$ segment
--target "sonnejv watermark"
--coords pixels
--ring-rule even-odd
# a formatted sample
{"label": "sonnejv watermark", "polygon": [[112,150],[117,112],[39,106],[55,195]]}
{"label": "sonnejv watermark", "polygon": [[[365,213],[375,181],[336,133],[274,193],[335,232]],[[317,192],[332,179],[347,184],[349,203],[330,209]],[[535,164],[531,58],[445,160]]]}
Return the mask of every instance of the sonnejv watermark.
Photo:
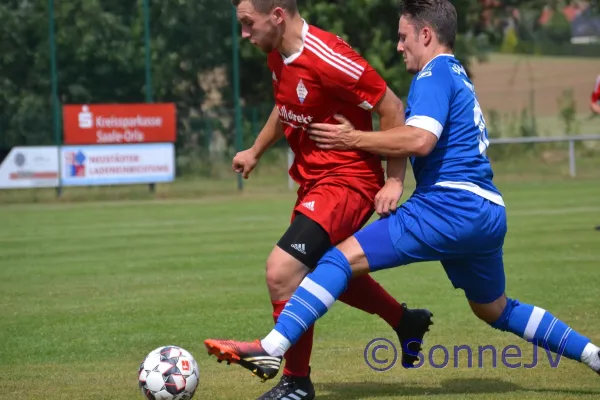
{"label": "sonnejv watermark", "polygon": [[[527,356],[527,359],[523,359],[522,348],[516,345],[510,345],[500,348],[493,345],[481,345],[474,347],[466,344],[447,347],[439,344],[431,347],[425,355],[422,351],[416,354],[419,359],[411,368],[419,368],[427,363],[434,368],[465,368],[460,361],[466,358],[466,368],[484,368],[488,367],[497,368],[500,363],[508,368],[524,368],[528,369],[535,368],[545,357],[540,355],[543,349],[552,368],[557,368],[562,354],[556,354],[545,348],[539,348],[536,344],[529,342],[533,350],[532,356]],[[366,346],[364,352],[364,358],[367,365],[373,370],[382,372],[394,368],[400,356],[398,349],[391,340],[384,338],[377,338],[370,341]],[[419,339],[413,342],[422,343]],[[404,349],[409,353],[409,349]]]}

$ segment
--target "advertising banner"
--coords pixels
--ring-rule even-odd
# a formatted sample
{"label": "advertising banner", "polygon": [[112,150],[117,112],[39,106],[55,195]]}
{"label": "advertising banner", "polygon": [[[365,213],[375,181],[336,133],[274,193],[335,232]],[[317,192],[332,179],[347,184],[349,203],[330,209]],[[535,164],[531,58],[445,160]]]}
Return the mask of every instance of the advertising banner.
{"label": "advertising banner", "polygon": [[157,144],[117,145],[65,146],[61,148],[61,163],[62,185],[67,186],[98,185],[133,184],[148,183],[171,182],[175,179],[175,154],[174,143],[158,143]]}
{"label": "advertising banner", "polygon": [[150,104],[101,104],[79,105],[63,105],[64,145],[89,144],[117,144],[140,143],[171,143],[176,141],[176,109],[173,103],[152,103]]}
{"label": "advertising banner", "polygon": [[0,165],[0,188],[26,188],[57,187],[59,175],[59,163],[58,148],[54,146],[45,146],[41,147],[14,147]]}

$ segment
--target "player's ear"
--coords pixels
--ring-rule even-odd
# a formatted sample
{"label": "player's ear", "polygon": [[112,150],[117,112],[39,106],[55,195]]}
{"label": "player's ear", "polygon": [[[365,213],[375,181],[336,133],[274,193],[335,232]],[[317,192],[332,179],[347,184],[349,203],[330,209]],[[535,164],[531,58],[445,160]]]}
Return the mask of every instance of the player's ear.
{"label": "player's ear", "polygon": [[277,25],[281,24],[284,20],[284,10],[280,7],[275,7],[271,14],[273,22]]}
{"label": "player's ear", "polygon": [[420,34],[424,44],[426,46],[430,44],[433,38],[433,31],[430,27],[426,26],[421,30]]}

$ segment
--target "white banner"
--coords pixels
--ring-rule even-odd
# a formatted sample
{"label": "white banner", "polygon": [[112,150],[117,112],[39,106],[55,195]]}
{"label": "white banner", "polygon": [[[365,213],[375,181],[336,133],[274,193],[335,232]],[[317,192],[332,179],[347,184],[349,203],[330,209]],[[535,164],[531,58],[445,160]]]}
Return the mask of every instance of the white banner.
{"label": "white banner", "polygon": [[57,187],[59,174],[58,152],[58,148],[54,146],[44,146],[42,147],[14,147],[0,165],[0,188],[27,188],[50,187]]}
{"label": "white banner", "polygon": [[61,159],[62,185],[67,186],[129,184],[171,182],[175,177],[175,152],[173,143],[158,143],[156,144],[67,146],[61,148]]}

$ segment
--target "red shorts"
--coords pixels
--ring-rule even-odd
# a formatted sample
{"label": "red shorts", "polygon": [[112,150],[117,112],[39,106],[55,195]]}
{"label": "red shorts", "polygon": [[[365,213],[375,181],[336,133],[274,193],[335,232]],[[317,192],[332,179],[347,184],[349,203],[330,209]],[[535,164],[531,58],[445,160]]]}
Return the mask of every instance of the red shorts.
{"label": "red shorts", "polygon": [[292,217],[293,222],[296,212],[302,213],[320,225],[329,235],[331,243],[335,245],[350,237],[365,225],[374,212],[374,198],[381,188],[382,184],[360,179],[349,179],[345,177],[337,177],[324,179],[311,186],[301,186],[298,191],[298,197]]}

